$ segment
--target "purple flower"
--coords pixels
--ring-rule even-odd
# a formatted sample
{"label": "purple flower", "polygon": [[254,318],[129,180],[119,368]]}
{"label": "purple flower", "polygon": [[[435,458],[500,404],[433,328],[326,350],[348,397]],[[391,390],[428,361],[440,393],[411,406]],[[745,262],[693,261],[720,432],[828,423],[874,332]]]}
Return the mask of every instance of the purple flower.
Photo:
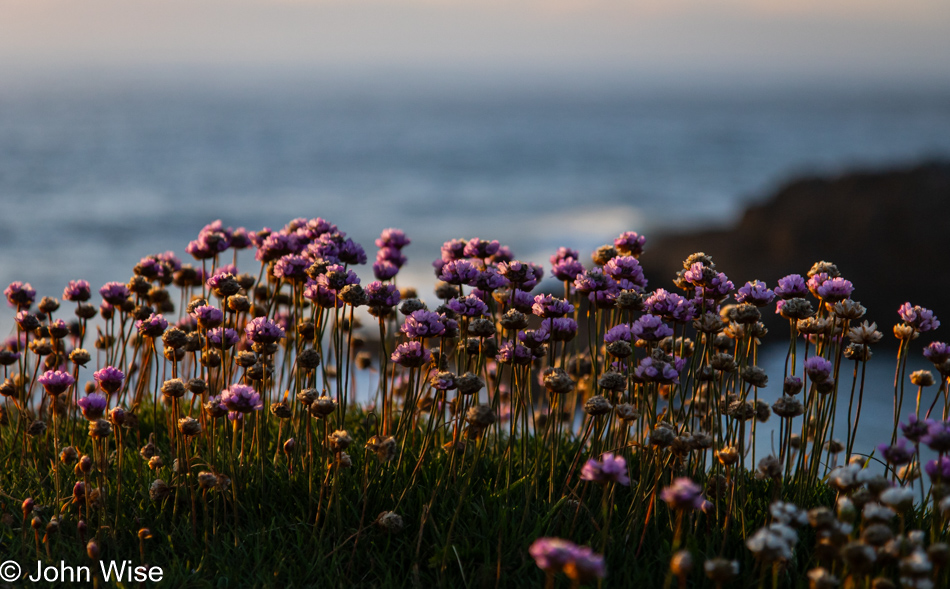
{"label": "purple flower", "polygon": [[811,294],[817,298],[820,298],[818,290],[821,285],[826,281],[830,280],[831,277],[826,273],[823,272],[812,275],[807,281],[806,285]]}
{"label": "purple flower", "polygon": [[366,286],[364,290],[368,298],[368,306],[378,308],[392,307],[398,304],[400,300],[400,294],[397,288],[391,284],[375,281]]}
{"label": "purple flower", "polygon": [[403,248],[411,243],[411,241],[402,230],[393,228],[387,228],[382,231],[380,237],[375,240],[375,245],[379,248],[385,248],[389,247],[399,249]]}
{"label": "purple flower", "polygon": [[645,314],[636,320],[632,325],[630,329],[632,336],[640,340],[655,342],[673,334],[673,330],[668,326],[664,324],[661,318],[650,314]]}
{"label": "purple flower", "polygon": [[431,356],[430,352],[418,341],[411,341],[400,344],[391,355],[391,360],[400,365],[409,368],[415,368],[420,367],[428,362]]}
{"label": "purple flower", "polygon": [[93,377],[103,391],[110,394],[115,392],[121,387],[125,377],[124,373],[120,370],[111,366],[107,366],[94,373]]}
{"label": "purple flower", "polygon": [[246,228],[242,227],[239,227],[231,233],[230,247],[233,249],[238,250],[246,249],[252,245],[252,241]]}
{"label": "purple flower", "polygon": [[775,293],[767,287],[765,283],[755,280],[756,281],[747,282],[744,286],[739,288],[736,294],[736,300],[740,303],[750,303],[757,307],[762,307],[771,303],[775,297]]}
{"label": "purple flower", "polygon": [[686,360],[682,358],[675,359],[672,364],[652,357],[647,357],[640,360],[633,373],[634,379],[643,382],[656,382],[660,384],[678,384],[681,370],[684,365]]}
{"label": "purple flower", "polygon": [[512,307],[517,310],[524,313],[531,313],[534,302],[534,299],[530,293],[517,289],[512,291],[510,302]]}
{"label": "purple flower", "polygon": [[439,279],[450,284],[457,285],[468,284],[477,277],[479,271],[476,266],[467,260],[460,259],[448,261],[443,266],[439,275]]}
{"label": "purple flower", "polygon": [[473,238],[467,242],[463,250],[463,255],[468,258],[474,258],[483,260],[492,257],[498,250],[501,244],[496,240],[490,241],[485,241],[478,238]]}
{"label": "purple flower", "polygon": [[430,373],[429,383],[434,389],[442,391],[453,390],[457,387],[454,374],[450,372],[441,372],[434,368]]}
{"label": "purple flower", "polygon": [[816,383],[827,382],[831,377],[833,369],[833,364],[828,360],[820,356],[813,356],[804,361],[804,369],[806,374]]}
{"label": "purple flower", "polygon": [[240,384],[234,384],[221,392],[220,401],[229,411],[240,413],[248,413],[254,411],[260,411],[263,405],[260,396],[253,387]]}
{"label": "purple flower", "polygon": [[583,264],[575,258],[565,258],[552,263],[552,275],[560,281],[572,282],[585,271]]}
{"label": "purple flower", "polygon": [[75,379],[67,372],[61,371],[48,370],[36,380],[43,386],[48,393],[55,396],[64,392],[75,383]]}
{"label": "purple flower", "polygon": [[905,438],[915,444],[919,442],[923,436],[927,434],[930,423],[926,421],[919,421],[916,415],[910,414],[908,417],[908,424],[900,423],[900,427]]}
{"label": "purple flower", "polygon": [[92,421],[101,418],[107,406],[107,398],[97,393],[93,393],[77,400],[77,404],[80,408],[83,415],[87,420]]}
{"label": "purple flower", "polygon": [[800,274],[791,274],[778,280],[778,285],[774,292],[777,296],[783,299],[799,298],[803,297],[809,292],[804,279]]}
{"label": "purple flower", "polygon": [[372,267],[375,279],[383,281],[391,279],[398,274],[400,268],[388,260],[375,261]]}
{"label": "purple flower", "polygon": [[571,259],[575,260],[579,259],[579,251],[564,247],[559,247],[556,253],[550,257],[550,262],[553,266],[562,261]]}
{"label": "purple flower", "polygon": [[526,365],[531,363],[533,357],[531,349],[523,345],[516,344],[511,341],[505,341],[498,349],[496,360],[504,364]]}
{"label": "purple flower", "polygon": [[445,327],[438,313],[420,309],[412,313],[407,317],[405,322],[401,327],[401,331],[411,338],[422,338],[435,337],[444,333]]}
{"label": "purple flower", "polygon": [[332,264],[327,267],[325,272],[316,278],[316,282],[320,285],[328,289],[336,291],[342,290],[346,286],[360,283],[359,277],[352,271],[341,265],[336,264]]}
{"label": "purple flower", "polygon": [[565,317],[560,318],[550,318],[542,320],[542,328],[550,333],[550,337],[555,341],[570,341],[576,336],[578,327],[576,322],[573,318]]}
{"label": "purple flower", "polygon": [[[326,286],[326,280],[320,281],[308,280],[305,286],[303,296],[308,299],[315,302],[319,306],[325,308],[344,307],[343,301],[339,299],[337,291]],[[324,278],[323,274],[317,278]]]}
{"label": "purple flower", "polygon": [[455,260],[459,260],[464,258],[464,250],[466,243],[464,240],[455,239],[447,241],[441,246],[441,259],[445,262],[449,262]]}
{"label": "purple flower", "polygon": [[605,484],[611,482],[615,482],[626,487],[630,485],[630,480],[627,471],[626,463],[623,457],[619,456],[615,456],[611,453],[605,453],[600,461],[589,459],[582,468],[580,479]]}
{"label": "purple flower", "polygon": [[565,566],[574,561],[578,546],[569,541],[558,538],[539,538],[533,542],[529,548],[529,553],[535,561],[538,567],[546,572],[555,573],[561,572]]}
{"label": "purple flower", "polygon": [[300,243],[296,235],[287,235],[280,233],[271,233],[261,242],[255,255],[255,259],[264,263],[270,262],[278,259],[286,255],[299,253]]}
{"label": "purple flower", "polygon": [[489,310],[487,305],[475,295],[471,294],[464,297],[453,299],[447,303],[447,307],[459,315],[469,317],[480,317],[488,314]]}
{"label": "purple flower", "polygon": [[147,319],[136,321],[136,328],[141,335],[152,338],[161,336],[168,327],[168,323],[161,314],[152,313]]}
{"label": "purple flower", "polygon": [[338,232],[338,228],[337,226],[322,218],[318,217],[319,218],[310,219],[297,230],[306,235],[309,240],[314,240],[325,234],[333,234]]}
{"label": "purple flower", "polygon": [[36,292],[29,283],[25,283],[18,281],[14,281],[5,289],[4,293],[10,305],[20,308],[28,308],[35,301]]}
{"label": "purple flower", "polygon": [[512,261],[514,257],[512,250],[507,246],[500,246],[494,255],[487,261],[492,264],[498,264]]}
{"label": "purple flower", "polygon": [[927,445],[931,449],[942,454],[950,450],[950,424],[940,421],[929,421],[926,435],[921,437],[920,441]]}
{"label": "purple flower", "polygon": [[202,305],[194,309],[191,314],[195,317],[199,325],[206,329],[210,329],[218,326],[223,322],[224,314],[220,309],[210,305]]}
{"label": "purple flower", "polygon": [[646,239],[645,236],[639,235],[637,232],[629,231],[620,234],[614,241],[614,245],[618,252],[622,254],[637,257],[642,254]]}
{"label": "purple flower", "polygon": [[950,482],[950,457],[946,456],[942,456],[937,459],[929,461],[925,466],[925,471],[932,480],[944,482]]}
{"label": "purple flower", "polygon": [[484,271],[480,271],[474,280],[470,284],[480,290],[486,292],[490,293],[498,289],[507,287],[510,283],[506,278],[500,275],[494,267],[487,267]]}
{"label": "purple flower", "polygon": [[887,462],[893,465],[900,466],[910,462],[915,453],[915,449],[907,447],[906,440],[900,438],[895,445],[881,444],[876,448],[883,456]]}
{"label": "purple flower", "polygon": [[641,266],[636,258],[632,256],[616,256],[607,262],[604,268],[604,272],[619,282],[626,281],[621,287],[628,290],[636,290],[639,292],[646,288],[647,282]]}
{"label": "purple flower", "polygon": [[618,324],[607,331],[604,337],[605,344],[609,344],[618,341],[632,342],[632,334],[630,326],[626,324]]}
{"label": "purple flower", "polygon": [[91,291],[90,282],[83,280],[71,280],[65,288],[63,294],[64,300],[79,302],[83,302],[88,301],[91,297]]}
{"label": "purple flower", "polygon": [[385,247],[378,250],[376,257],[376,261],[379,262],[387,261],[400,268],[407,262],[407,258],[401,252],[398,248],[392,247]]}
{"label": "purple flower", "polygon": [[339,256],[340,252],[340,247],[337,241],[335,241],[332,234],[323,234],[314,241],[306,246],[303,252],[303,256],[312,261],[321,260],[334,263],[340,262]]}
{"label": "purple flower", "polygon": [[701,509],[705,500],[704,500],[701,487],[688,478],[681,477],[674,480],[671,486],[666,488],[661,491],[661,497],[673,510],[694,510]]}
{"label": "purple flower", "polygon": [[597,267],[586,271],[575,279],[574,286],[576,292],[586,295],[598,291],[615,290],[618,288],[615,280],[610,276],[604,273],[602,268]]}
{"label": "purple flower", "polygon": [[252,342],[265,344],[274,343],[285,337],[285,331],[277,325],[265,317],[258,317],[248,322],[245,328],[245,332],[248,340]]}
{"label": "purple flower", "polygon": [[665,289],[659,288],[650,295],[644,302],[644,310],[648,313],[654,315],[671,318],[675,316],[683,318],[687,317],[692,314],[695,315],[695,310],[691,305],[689,300],[680,295],[666,291]]}
{"label": "purple flower", "polygon": [[367,256],[362,246],[351,239],[347,237],[339,246],[338,258],[342,263],[352,265],[364,265],[367,261]]}
{"label": "purple flower", "polygon": [[275,263],[273,269],[274,276],[290,281],[305,281],[308,277],[306,273],[307,269],[311,266],[311,261],[301,256],[293,254],[289,254],[279,258]]}
{"label": "purple flower", "polygon": [[210,346],[216,349],[229,349],[238,343],[240,338],[236,330],[229,328],[218,327],[208,331],[207,336]]}
{"label": "purple flower", "polygon": [[920,332],[925,332],[937,329],[940,325],[940,323],[931,310],[916,305],[912,306],[909,302],[907,302],[899,308],[898,312],[902,320],[915,329]]}
{"label": "purple flower", "polygon": [[534,330],[525,330],[518,333],[518,339],[528,347],[533,349],[538,348],[548,341],[550,340],[550,333],[546,327],[543,324],[541,328]]}
{"label": "purple flower", "polygon": [[848,299],[853,291],[853,286],[851,282],[839,277],[824,280],[817,288],[818,296],[822,299],[829,302],[835,302]]}
{"label": "purple flower", "polygon": [[40,326],[39,319],[33,314],[26,310],[20,310],[15,316],[15,321],[20,328],[25,332],[28,332],[33,330]]}
{"label": "purple flower", "polygon": [[536,265],[519,261],[502,262],[498,266],[498,272],[507,279],[515,287],[526,291],[530,291],[544,275],[543,269]]}
{"label": "purple flower", "polygon": [[129,298],[129,291],[126,285],[120,282],[109,282],[99,289],[99,293],[105,301],[112,305],[120,305]]}
{"label": "purple flower", "polygon": [[938,366],[950,359],[950,347],[946,343],[937,341],[930,344],[924,349],[923,354],[929,361]]}
{"label": "purple flower", "polygon": [[182,264],[179,258],[175,255],[173,251],[168,251],[154,255],[154,257],[161,262],[167,265],[173,272],[181,269]]}
{"label": "purple flower", "polygon": [[533,313],[537,316],[543,318],[558,317],[562,317],[574,312],[574,306],[565,300],[548,295],[538,295],[534,297],[534,302],[532,306]]}

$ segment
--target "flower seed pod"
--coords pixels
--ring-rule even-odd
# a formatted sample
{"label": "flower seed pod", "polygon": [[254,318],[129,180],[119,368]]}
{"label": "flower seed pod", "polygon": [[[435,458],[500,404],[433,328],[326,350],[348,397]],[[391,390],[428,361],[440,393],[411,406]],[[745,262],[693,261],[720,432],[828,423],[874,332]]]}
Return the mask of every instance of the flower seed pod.
{"label": "flower seed pod", "polygon": [[67,465],[71,464],[77,460],[79,456],[77,450],[71,446],[66,446],[60,453],[60,460],[63,464]]}
{"label": "flower seed pod", "polygon": [[45,421],[39,420],[34,420],[30,425],[27,431],[28,435],[32,437],[37,437],[41,435],[46,431],[47,427]]}
{"label": "flower seed pod", "polygon": [[781,462],[773,455],[769,455],[761,459],[757,467],[756,478],[761,479],[768,479],[777,480],[781,478],[782,472],[781,468],[782,468]]}
{"label": "flower seed pod", "polygon": [[615,405],[615,411],[618,418],[627,423],[637,420],[640,416],[633,405],[628,403]]}
{"label": "flower seed pod", "polygon": [[93,462],[91,458],[87,455],[83,455],[78,462],[77,467],[82,474],[87,475],[92,473],[93,467]]}
{"label": "flower seed pod", "polygon": [[759,388],[763,388],[767,386],[768,382],[768,377],[764,369],[758,366],[749,365],[745,367],[740,374],[742,379],[753,386]]}
{"label": "flower seed pod", "polygon": [[321,355],[315,350],[311,349],[307,349],[298,354],[297,361],[298,365],[302,368],[309,371],[316,369],[321,364]]}
{"label": "flower seed pod", "polygon": [[404,526],[403,518],[397,514],[390,511],[385,511],[380,513],[375,522],[380,529],[388,533],[393,534],[398,533]]}
{"label": "flower seed pod", "polygon": [[463,395],[467,395],[476,393],[484,387],[484,383],[481,378],[471,372],[468,372],[456,377],[456,383],[459,393]]}
{"label": "flower seed pod", "polygon": [[205,471],[201,471],[197,476],[198,483],[200,489],[205,490],[209,490],[214,488],[217,482],[217,476],[213,473]]}
{"label": "flower seed pod", "polygon": [[599,387],[605,390],[615,392],[623,391],[626,388],[627,382],[626,378],[621,374],[611,371],[606,371],[598,380]]}
{"label": "flower seed pod", "polygon": [[325,395],[323,395],[313,401],[309,408],[311,415],[318,419],[322,419],[333,413],[336,409],[337,404],[335,400]]}
{"label": "flower seed pod", "polygon": [[292,415],[292,410],[288,402],[284,400],[276,402],[274,402],[270,405],[270,410],[273,415],[281,419],[289,419]]}
{"label": "flower seed pod", "polygon": [[157,455],[152,457],[148,461],[148,467],[152,470],[157,470],[163,467],[164,463],[161,457]]}
{"label": "flower seed pod", "polygon": [[600,416],[609,413],[612,408],[612,406],[608,400],[602,395],[594,395],[585,402],[584,408],[587,413],[592,416]]}
{"label": "flower seed pod", "polygon": [[731,446],[725,447],[714,453],[719,462],[725,466],[731,466],[737,463],[739,459],[739,453],[737,448]]}
{"label": "flower seed pod", "polygon": [[305,407],[309,408],[316,399],[320,397],[320,392],[315,388],[305,388],[297,394],[298,401],[302,403]]}
{"label": "flower seed pod", "polygon": [[496,417],[490,406],[486,405],[476,405],[468,409],[465,416],[465,421],[471,425],[475,430],[483,430],[489,427],[496,421]]}
{"label": "flower seed pod", "polygon": [[187,438],[191,438],[200,434],[202,430],[201,424],[196,418],[191,417],[180,418],[178,422],[178,428],[181,434]]}
{"label": "flower seed pod", "polygon": [[659,448],[665,448],[670,446],[675,438],[676,435],[672,428],[666,422],[659,422],[655,427],[649,436],[648,443]]}
{"label": "flower seed pod", "polygon": [[721,558],[715,558],[704,561],[704,572],[709,579],[718,584],[727,583],[736,577],[739,572],[739,562]]}
{"label": "flower seed pod", "polygon": [[367,442],[365,446],[367,450],[371,451],[376,453],[378,458],[381,462],[386,462],[391,460],[395,457],[396,451],[396,442],[395,437],[387,436],[373,435]]}
{"label": "flower seed pod", "polygon": [[153,502],[157,502],[161,501],[170,495],[172,489],[161,479],[156,479],[151,484],[149,488],[149,497]]}
{"label": "flower seed pod", "polygon": [[104,419],[97,419],[97,420],[89,422],[89,426],[88,433],[90,437],[97,439],[102,439],[108,437],[112,432],[112,426],[110,422]]}
{"label": "flower seed pod", "polygon": [[549,369],[545,370],[545,375],[543,380],[545,388],[552,394],[567,394],[573,391],[575,387],[575,382],[563,368]]}
{"label": "flower seed pod", "polygon": [[672,557],[670,563],[670,571],[676,576],[681,578],[689,575],[693,568],[693,559],[691,553],[687,550],[678,550]]}
{"label": "flower seed pod", "polygon": [[347,449],[353,441],[353,439],[346,430],[337,430],[328,435],[329,446],[332,452],[341,452]]}
{"label": "flower seed pod", "polygon": [[168,398],[181,398],[185,393],[185,385],[182,379],[176,378],[175,379],[165,380],[161,387],[161,391],[164,396]]}

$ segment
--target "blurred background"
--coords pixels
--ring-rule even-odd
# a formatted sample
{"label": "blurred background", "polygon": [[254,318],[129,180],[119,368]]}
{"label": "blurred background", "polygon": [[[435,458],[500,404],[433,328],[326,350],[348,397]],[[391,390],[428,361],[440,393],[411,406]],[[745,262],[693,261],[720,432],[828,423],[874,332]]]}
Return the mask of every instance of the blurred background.
{"label": "blurred background", "polygon": [[[372,241],[384,227],[400,227],[410,235],[409,265],[399,280],[431,298],[431,266],[443,240],[478,236],[510,245],[519,258],[543,263],[559,245],[579,248],[584,256],[625,229],[652,235],[729,226],[741,218],[747,205],[764,202],[783,184],[802,175],[839,175],[852,169],[881,170],[950,157],[950,4],[942,0],[721,0],[374,0],[3,0],[0,42],[0,283],[30,281],[41,295],[60,296],[68,279],[85,278],[96,287],[109,280],[127,280],[136,261],[149,254],[172,249],[188,262],[183,246],[207,223],[219,218],[227,225],[278,228],[294,217],[325,217],[373,252]],[[245,252],[238,265],[257,274],[250,254]],[[782,273],[807,271],[807,267],[780,268]]]}

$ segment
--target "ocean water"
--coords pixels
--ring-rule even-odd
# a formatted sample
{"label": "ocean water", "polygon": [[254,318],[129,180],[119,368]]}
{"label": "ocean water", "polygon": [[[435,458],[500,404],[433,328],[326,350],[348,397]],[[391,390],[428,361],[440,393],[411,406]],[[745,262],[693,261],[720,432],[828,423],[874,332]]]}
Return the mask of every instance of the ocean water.
{"label": "ocean water", "polygon": [[[558,82],[535,87],[530,84],[470,84],[446,88],[436,84],[303,83],[284,78],[241,84],[175,76],[152,81],[114,79],[64,82],[53,78],[0,87],[0,288],[15,280],[30,282],[41,295],[60,296],[68,279],[86,278],[96,287],[110,280],[127,280],[135,263],[145,255],[174,249],[187,262],[184,247],[205,224],[219,218],[231,226],[278,228],[294,217],[325,217],[374,253],[373,239],[386,227],[402,227],[414,242],[405,251],[410,261],[398,280],[430,298],[434,279],[430,266],[444,240],[477,236],[507,243],[519,258],[543,263],[559,245],[580,249],[583,256],[627,229],[645,233],[730,223],[747,204],[767,197],[779,184],[798,175],[907,164],[929,158],[950,157],[950,91],[909,87],[831,89],[824,85],[793,87],[642,88],[635,85]],[[893,360],[874,360],[883,364],[869,381],[867,420],[890,432]],[[775,348],[764,357],[777,392],[785,349]],[[256,261],[245,251],[238,266],[256,274]],[[0,314],[0,332],[12,329],[12,313]]]}
{"label": "ocean water", "polygon": [[[835,173],[856,166],[875,167],[950,156],[950,90],[828,90],[823,87],[779,88],[657,89],[589,84],[581,91],[550,84],[541,88],[495,84],[444,88],[430,85],[308,84],[285,80],[239,85],[174,78],[151,82],[115,80],[77,84],[48,79],[0,88],[0,283],[27,280],[42,294],[59,296],[68,279],[85,278],[95,285],[128,278],[139,257],[171,249],[181,254],[203,225],[217,218],[232,226],[278,228],[294,217],[325,217],[363,244],[372,257],[373,239],[386,227],[402,227],[413,240],[403,283],[416,284],[425,296],[432,288],[430,264],[447,238],[481,236],[510,245],[518,257],[542,263],[561,244],[588,252],[625,230],[645,232],[731,222],[748,203],[765,197],[780,183],[802,173]],[[246,253],[243,266],[255,263]]]}

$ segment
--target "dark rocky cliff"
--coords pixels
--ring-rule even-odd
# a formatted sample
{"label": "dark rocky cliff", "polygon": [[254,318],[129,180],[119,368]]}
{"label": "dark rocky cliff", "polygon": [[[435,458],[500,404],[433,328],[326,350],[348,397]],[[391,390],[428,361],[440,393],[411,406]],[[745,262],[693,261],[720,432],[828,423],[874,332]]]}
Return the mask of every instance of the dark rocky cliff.
{"label": "dark rocky cliff", "polygon": [[950,219],[950,161],[900,169],[848,173],[840,176],[807,178],[791,181],[765,202],[749,208],[735,228],[659,236],[649,241],[642,260],[652,288],[671,287],[671,278],[688,255],[699,250],[713,256],[719,270],[725,272],[738,287],[749,279],[763,279],[773,288],[777,279],[791,273],[805,274],[816,260],[832,261],[855,286],[853,297],[869,308],[868,318],[882,322],[885,329],[897,321],[896,309],[906,300],[930,308],[950,321]]}

